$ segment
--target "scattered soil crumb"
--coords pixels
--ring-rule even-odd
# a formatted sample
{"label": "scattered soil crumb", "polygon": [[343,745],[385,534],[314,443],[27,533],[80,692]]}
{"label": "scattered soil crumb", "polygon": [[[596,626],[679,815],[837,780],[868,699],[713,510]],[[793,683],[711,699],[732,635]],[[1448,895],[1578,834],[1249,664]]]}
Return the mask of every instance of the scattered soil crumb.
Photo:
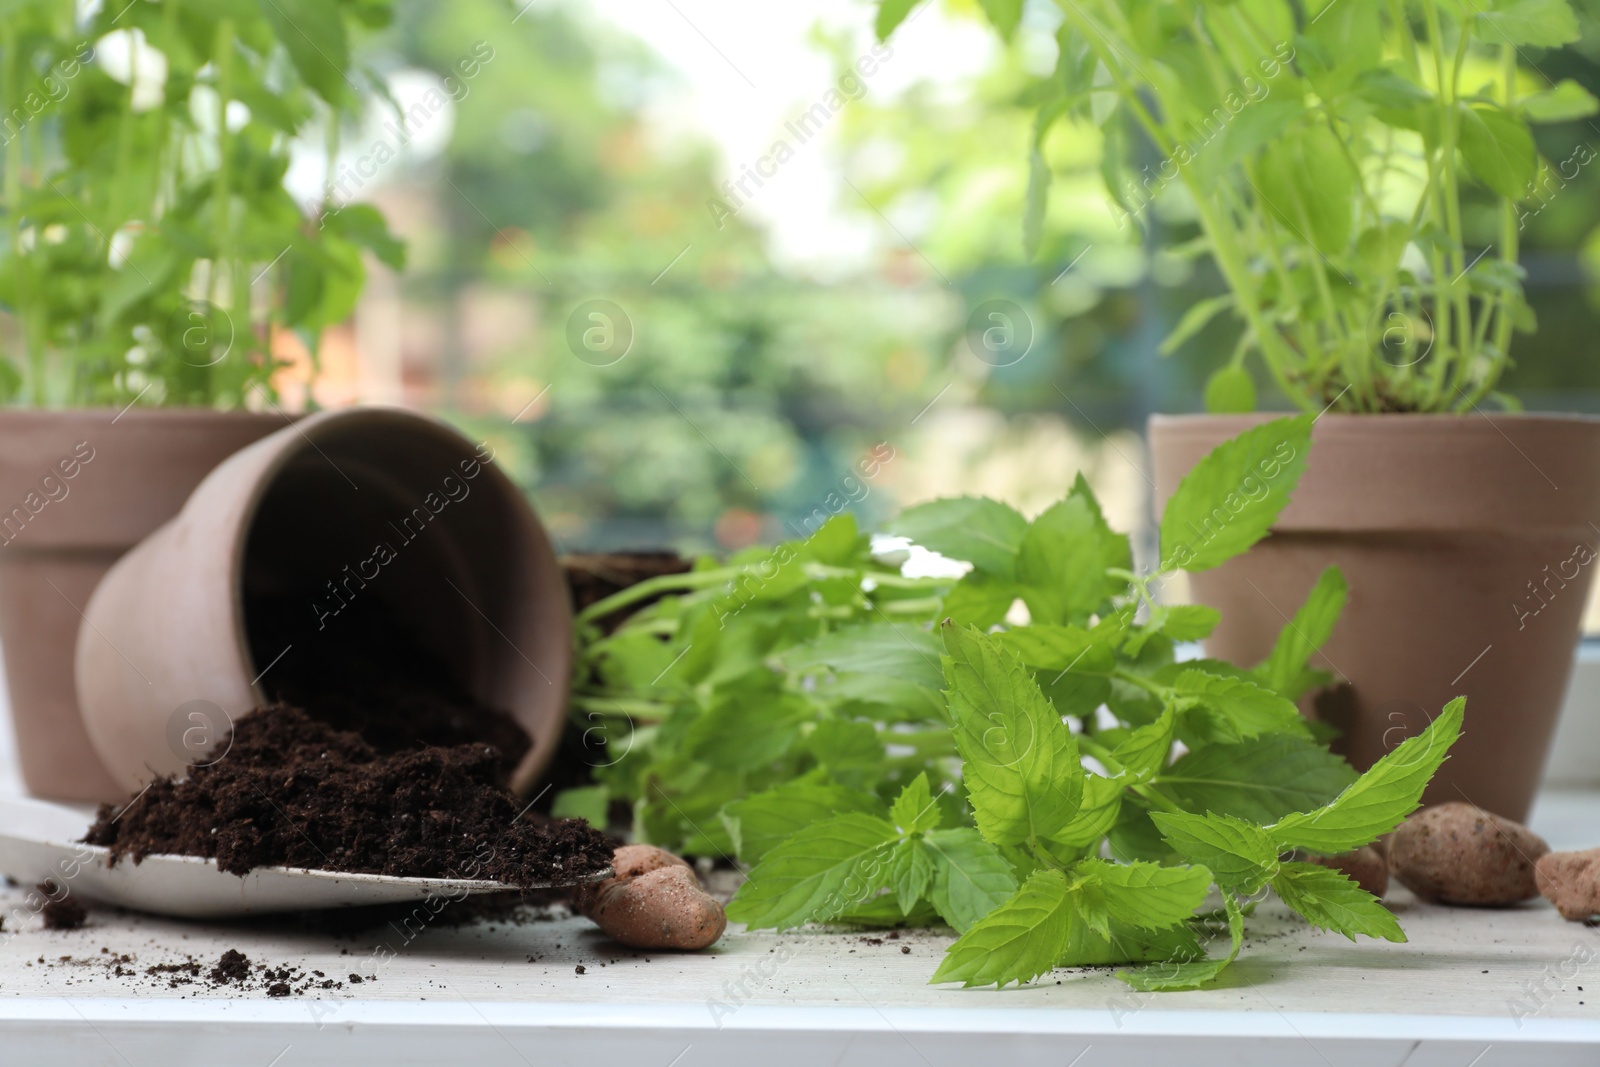
{"label": "scattered soil crumb", "polygon": [[[74,930],[83,927],[87,918],[87,909],[65,890],[57,887],[55,883],[47,881],[39,884],[36,888],[47,900],[40,913],[46,928],[54,930]],[[60,899],[55,899],[60,892]]]}

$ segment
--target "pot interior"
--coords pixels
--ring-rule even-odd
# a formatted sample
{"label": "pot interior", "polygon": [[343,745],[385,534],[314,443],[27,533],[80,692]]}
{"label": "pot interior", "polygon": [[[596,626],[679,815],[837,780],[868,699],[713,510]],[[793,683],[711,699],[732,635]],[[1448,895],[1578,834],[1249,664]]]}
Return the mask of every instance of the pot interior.
{"label": "pot interior", "polygon": [[371,696],[373,700],[422,689],[437,694],[465,694],[490,707],[512,710],[517,678],[527,667],[515,644],[528,622],[517,597],[529,595],[527,531],[507,481],[493,474],[464,441],[454,435],[366,425],[322,433],[286,459],[259,498],[242,547],[240,613],[259,695],[304,704]]}

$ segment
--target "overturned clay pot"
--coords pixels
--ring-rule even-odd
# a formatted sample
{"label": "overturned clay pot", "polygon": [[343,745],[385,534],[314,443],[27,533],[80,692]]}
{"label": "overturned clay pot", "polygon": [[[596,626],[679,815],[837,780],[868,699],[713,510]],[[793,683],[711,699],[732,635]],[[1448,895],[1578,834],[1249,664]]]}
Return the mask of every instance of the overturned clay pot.
{"label": "overturned clay pot", "polygon": [[563,717],[571,661],[570,602],[547,536],[516,485],[496,466],[491,448],[475,445],[441,422],[398,410],[369,408],[319,413],[277,432],[231,456],[202,481],[179,513],[118,562],[90,599],[76,651],[76,683],[89,738],[109,772],[128,791],[214,753],[233,720],[271,701],[275,673],[294,672],[300,658],[339,662],[341,651],[370,645],[374,633],[400,628],[482,705],[510,712],[534,743],[512,775],[512,788],[527,789],[553,756]]}

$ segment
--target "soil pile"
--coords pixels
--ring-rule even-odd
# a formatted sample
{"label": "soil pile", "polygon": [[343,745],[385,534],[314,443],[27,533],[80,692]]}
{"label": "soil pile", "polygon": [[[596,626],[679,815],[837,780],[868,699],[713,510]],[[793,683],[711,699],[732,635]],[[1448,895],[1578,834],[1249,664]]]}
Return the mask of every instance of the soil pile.
{"label": "soil pile", "polygon": [[522,811],[521,801],[504,786],[505,756],[491,743],[381,747],[352,731],[338,729],[296,707],[282,704],[256,711],[235,723],[226,756],[212,765],[192,767],[186,778],[162,777],[126,806],[104,805],[84,841],[111,848],[113,862],[160,852],[214,857],[220,869],[240,876],[260,866],[283,866],[419,877],[465,877],[490,879],[518,886],[585,879],[608,869],[612,848],[603,835],[581,821],[556,821]]}

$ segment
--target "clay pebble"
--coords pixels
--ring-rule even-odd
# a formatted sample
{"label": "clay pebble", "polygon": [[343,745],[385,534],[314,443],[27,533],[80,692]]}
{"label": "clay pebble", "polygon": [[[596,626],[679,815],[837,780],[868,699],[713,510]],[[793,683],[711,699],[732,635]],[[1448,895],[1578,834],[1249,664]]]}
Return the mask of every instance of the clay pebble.
{"label": "clay pebble", "polygon": [[1393,833],[1388,850],[1389,869],[1395,878],[1425,900],[1454,905],[1481,906],[1506,906],[1540,895],[1534,871],[1537,860],[1550,851],[1547,843],[1527,828],[1466,803],[1452,802],[1423,809],[1409,818]]}
{"label": "clay pebble", "polygon": [[1382,898],[1387,891],[1389,879],[1389,871],[1385,859],[1376,849],[1369,845],[1346,853],[1330,856],[1308,856],[1309,862],[1338,871],[1357,883],[1362,889],[1376,897]]}
{"label": "clay pebble", "polygon": [[1585,921],[1600,913],[1600,847],[1583,851],[1550,852],[1539,858],[1536,867],[1538,889],[1557,909],[1564,919],[1575,921]]}
{"label": "clay pebble", "polygon": [[616,941],[633,948],[691,950],[706,948],[719,938],[727,925],[722,905],[703,890],[694,872],[684,860],[662,849],[642,844],[618,847],[613,856],[614,877],[583,890],[576,899],[579,910]]}

